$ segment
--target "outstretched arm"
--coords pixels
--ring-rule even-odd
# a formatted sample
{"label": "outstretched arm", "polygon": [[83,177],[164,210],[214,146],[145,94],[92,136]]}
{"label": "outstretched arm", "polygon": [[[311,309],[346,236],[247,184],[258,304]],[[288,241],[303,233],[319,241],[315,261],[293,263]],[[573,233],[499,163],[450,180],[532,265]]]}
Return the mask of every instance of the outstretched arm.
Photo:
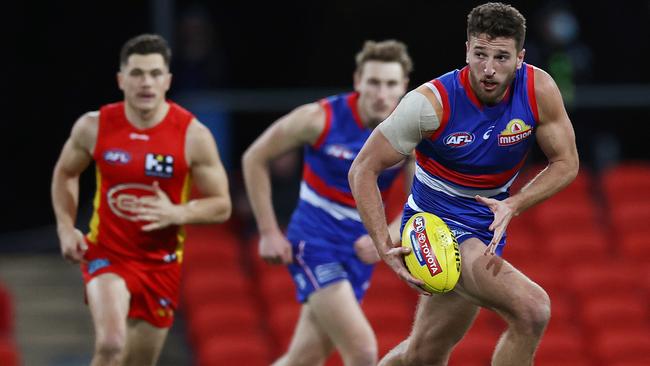
{"label": "outstretched arm", "polygon": [[477,200],[489,206],[496,216],[490,228],[494,233],[493,238],[485,253],[494,254],[498,243],[512,217],[519,214],[528,208],[548,198],[568,185],[577,176],[579,165],[579,160],[575,140],[574,130],[565,109],[560,92],[552,78],[546,73],[539,69],[535,69],[535,94],[538,106],[539,120],[536,136],[538,143],[548,160],[548,166],[517,193],[502,202],[497,200],[477,196]]}
{"label": "outstretched arm", "polygon": [[269,163],[274,159],[305,144],[312,144],[317,141],[325,126],[325,112],[317,103],[311,103],[300,107],[275,122],[261,135],[254,142],[246,151],[242,160],[242,166],[247,194],[255,217],[260,235],[259,251],[262,258],[268,262],[276,264],[285,263],[290,263],[292,259],[290,245],[279,228],[273,208],[271,196],[271,182],[269,168]]}
{"label": "outstretched arm", "polygon": [[92,160],[92,153],[96,141],[98,128],[98,115],[96,111],[86,114],[78,119],[73,127],[71,134],[65,144],[54,168],[51,186],[52,203],[57,224],[57,232],[63,257],[72,262],[82,261],[86,246],[82,233],[74,227],[75,223],[78,205],[79,183],[79,176],[89,165]]}

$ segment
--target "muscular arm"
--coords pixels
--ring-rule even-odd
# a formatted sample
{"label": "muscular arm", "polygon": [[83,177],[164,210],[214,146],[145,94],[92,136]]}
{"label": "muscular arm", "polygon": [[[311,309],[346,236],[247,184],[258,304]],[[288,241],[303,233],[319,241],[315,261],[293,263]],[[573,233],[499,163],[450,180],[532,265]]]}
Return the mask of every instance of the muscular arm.
{"label": "muscular arm", "polygon": [[206,127],[195,119],[188,128],[186,146],[186,151],[193,181],[203,196],[202,198],[192,200],[180,206],[182,210],[179,224],[214,223],[220,223],[226,221],[231,215],[231,202],[229,192],[229,185],[227,175],[219,156],[217,146],[211,133]]}
{"label": "muscular arm", "polygon": [[[387,224],[377,180],[380,173],[389,167],[411,156],[414,148],[422,139],[430,135],[438,126],[440,105],[427,87],[421,87],[405,96],[391,116],[374,130],[353,162],[348,176],[352,192],[356,202],[361,218],[381,257],[397,274],[413,288],[421,293],[426,294],[420,287],[423,283],[410,275],[404,265],[402,256],[409,252],[408,248],[402,247],[394,248],[391,235],[398,237],[399,222],[393,221],[390,232]],[[413,179],[411,171],[409,178]]]}
{"label": "muscular arm", "polygon": [[[404,162],[403,172],[405,177],[404,182],[404,189],[405,195],[407,198],[410,194],[410,191],[412,184],[415,171],[415,159],[414,154],[410,154],[412,155],[407,156]],[[388,229],[389,233],[392,243],[396,243],[401,241],[400,233],[399,231],[401,224],[402,218],[402,214],[400,214],[388,225]]]}
{"label": "muscular arm", "polygon": [[76,262],[82,259],[84,243],[80,232],[74,228],[77,213],[79,188],[79,176],[89,165],[92,160],[92,152],[96,143],[98,127],[98,115],[95,111],[86,114],[77,120],[68,139],[65,143],[54,169],[51,186],[52,203],[57,224],[57,230],[63,255],[66,259]]}
{"label": "muscular arm", "polygon": [[393,246],[385,215],[380,192],[377,184],[377,180],[382,171],[404,160],[405,156],[395,150],[380,130],[375,129],[352,164],[348,177],[353,195],[357,204],[357,208],[369,234],[377,247],[379,253],[382,258]]}
{"label": "muscular arm", "polygon": [[538,105],[539,121],[536,137],[539,145],[548,160],[548,166],[541,172],[519,192],[508,199],[513,206],[515,214],[519,214],[526,209],[556,193],[569,184],[577,176],[579,165],[579,160],[575,140],[574,130],[564,107],[561,95],[554,81],[548,74],[541,70],[535,68],[535,93]]}
{"label": "muscular arm", "polygon": [[325,112],[319,104],[312,103],[300,107],[276,121],[261,135],[256,139],[243,155],[242,164],[246,189],[247,193],[260,233],[280,231],[274,211],[271,196],[271,182],[269,170],[269,162],[287,152],[306,144],[313,144],[323,131],[325,124]]}
{"label": "muscular arm", "polygon": [[311,103],[300,107],[278,120],[272,125],[248,148],[243,156],[242,164],[246,189],[260,234],[259,251],[260,256],[269,263],[278,264],[286,264],[292,262],[291,246],[280,230],[274,210],[271,195],[271,182],[269,168],[269,162],[287,152],[305,144],[314,144],[323,131],[326,121],[325,111],[317,103]]}

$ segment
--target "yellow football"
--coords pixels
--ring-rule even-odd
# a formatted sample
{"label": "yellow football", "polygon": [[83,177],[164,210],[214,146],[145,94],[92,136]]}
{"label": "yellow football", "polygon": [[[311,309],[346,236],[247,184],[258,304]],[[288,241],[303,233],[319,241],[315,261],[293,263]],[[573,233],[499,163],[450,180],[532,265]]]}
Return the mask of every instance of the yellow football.
{"label": "yellow football", "polygon": [[442,219],[430,213],[417,213],[410,218],[404,227],[402,234],[402,246],[411,248],[411,252],[405,256],[405,262],[410,274],[424,282],[424,288],[433,293],[444,293],[452,290],[458,281],[461,270],[461,260],[459,247],[456,239]]}

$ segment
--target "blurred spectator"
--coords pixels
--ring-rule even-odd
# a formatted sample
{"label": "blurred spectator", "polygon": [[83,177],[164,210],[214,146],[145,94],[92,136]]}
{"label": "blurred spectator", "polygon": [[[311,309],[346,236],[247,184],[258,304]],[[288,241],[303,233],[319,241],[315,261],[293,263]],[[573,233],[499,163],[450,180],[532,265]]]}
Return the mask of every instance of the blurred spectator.
{"label": "blurred spectator", "polygon": [[207,9],[199,5],[193,5],[182,14],[179,19],[177,29],[176,45],[177,51],[175,55],[172,68],[174,75],[174,83],[176,91],[180,92],[202,90],[221,87],[227,84],[226,75],[226,60],[218,32]]}
{"label": "blurred spectator", "polygon": [[565,2],[550,2],[539,12],[539,19],[534,23],[539,25],[536,29],[536,34],[526,46],[527,52],[527,60],[549,72],[559,87],[566,105],[570,109],[575,99],[575,84],[590,80],[592,73],[592,53],[588,46],[580,40],[580,26],[575,15]]}
{"label": "blurred spectator", "polygon": [[201,5],[195,4],[183,11],[178,19],[176,41],[176,47],[177,51],[172,58],[172,70],[174,83],[172,98],[186,107],[210,130],[218,144],[222,162],[227,170],[231,169],[233,161],[232,132],[230,114],[208,92],[212,89],[223,87],[227,84],[226,56],[221,45],[218,32],[208,9]]}

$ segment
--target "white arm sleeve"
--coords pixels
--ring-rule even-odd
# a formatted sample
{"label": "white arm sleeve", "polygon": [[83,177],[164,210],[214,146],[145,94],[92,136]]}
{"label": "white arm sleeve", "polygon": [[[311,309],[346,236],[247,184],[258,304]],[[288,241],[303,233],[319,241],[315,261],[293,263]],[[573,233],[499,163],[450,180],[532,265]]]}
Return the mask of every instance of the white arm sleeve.
{"label": "white arm sleeve", "polygon": [[414,90],[405,95],[391,115],[378,126],[379,129],[388,140],[395,150],[404,155],[409,155],[415,148],[422,139],[422,132],[430,132],[435,130],[439,127],[440,123],[439,119],[433,107],[427,98],[422,94]]}

